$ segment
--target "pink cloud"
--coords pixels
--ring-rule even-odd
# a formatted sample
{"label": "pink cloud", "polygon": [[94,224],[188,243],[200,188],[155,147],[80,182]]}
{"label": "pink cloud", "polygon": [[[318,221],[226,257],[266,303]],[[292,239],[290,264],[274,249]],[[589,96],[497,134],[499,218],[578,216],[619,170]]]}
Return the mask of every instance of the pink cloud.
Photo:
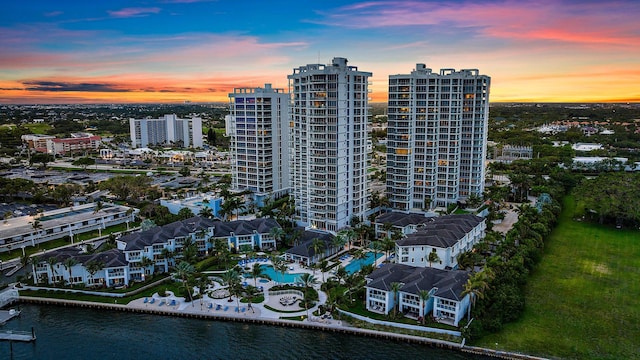
{"label": "pink cloud", "polygon": [[431,26],[433,32],[442,32],[454,28],[466,30],[477,35],[491,38],[539,41],[551,41],[584,44],[640,45],[640,23],[634,19],[640,11],[640,4],[630,2],[602,3],[576,3],[543,1],[533,4],[529,2],[505,1],[496,3],[476,2],[456,2],[436,3],[417,1],[382,1],[380,2],[364,2],[342,7],[330,12],[319,12],[324,17],[318,21],[309,21],[326,25],[360,29],[394,27],[421,26]]}
{"label": "pink cloud", "polygon": [[124,8],[120,10],[114,11],[108,11],[109,15],[113,17],[120,18],[136,17],[145,16],[152,14],[157,14],[162,10],[157,7],[152,7],[150,8]]}

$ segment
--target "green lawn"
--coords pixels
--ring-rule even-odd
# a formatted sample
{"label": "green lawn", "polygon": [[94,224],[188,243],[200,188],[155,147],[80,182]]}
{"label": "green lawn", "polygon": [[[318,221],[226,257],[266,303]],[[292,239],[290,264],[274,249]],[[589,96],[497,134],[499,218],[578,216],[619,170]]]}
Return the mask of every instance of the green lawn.
{"label": "green lawn", "polygon": [[523,317],[516,323],[508,324],[502,332],[485,337],[478,342],[480,346],[502,349],[523,352],[530,354],[575,359],[640,359],[640,232],[636,230],[622,230],[572,220],[575,206],[572,198],[565,199],[559,224],[550,237],[546,244],[544,257],[529,281],[526,296],[526,307]]}

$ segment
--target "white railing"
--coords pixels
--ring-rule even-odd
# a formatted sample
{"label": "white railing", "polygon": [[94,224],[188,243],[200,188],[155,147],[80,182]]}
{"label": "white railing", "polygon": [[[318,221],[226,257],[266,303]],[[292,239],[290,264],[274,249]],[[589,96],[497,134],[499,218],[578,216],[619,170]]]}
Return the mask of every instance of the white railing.
{"label": "white railing", "polygon": [[289,294],[298,296],[302,298],[304,298],[304,293],[301,292],[301,291],[290,289],[286,290],[273,290],[275,291],[269,290],[268,292],[269,296],[285,295],[289,295]]}
{"label": "white railing", "polygon": [[13,288],[8,288],[0,292],[0,308],[5,306],[19,299],[19,291]]}

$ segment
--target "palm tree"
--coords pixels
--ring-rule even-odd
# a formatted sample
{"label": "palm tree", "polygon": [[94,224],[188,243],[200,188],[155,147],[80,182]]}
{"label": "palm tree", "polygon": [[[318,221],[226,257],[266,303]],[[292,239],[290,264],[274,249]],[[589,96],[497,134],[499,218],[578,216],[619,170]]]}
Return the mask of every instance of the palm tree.
{"label": "palm tree", "polygon": [[377,265],[377,261],[378,255],[377,257],[378,252],[384,251],[383,250],[383,243],[380,241],[373,241],[372,243],[371,241],[370,247],[374,252],[374,269]]}
{"label": "palm tree", "polygon": [[282,245],[282,243],[281,243],[285,235],[285,233],[283,229],[279,227],[274,227],[269,231],[270,236],[276,240],[276,244],[280,244],[281,247]]}
{"label": "palm tree", "polygon": [[[147,269],[147,268],[153,265],[154,265],[154,261],[148,257],[144,256],[141,258],[140,265],[145,271],[145,274]],[[151,271],[150,272],[151,274]]]}
{"label": "palm tree", "polygon": [[387,236],[391,236],[391,232],[393,229],[393,224],[388,222],[384,222],[382,226],[382,230],[384,231],[386,237]]}
{"label": "palm tree", "polygon": [[309,289],[314,286],[318,282],[314,275],[308,273],[304,273],[300,276],[299,280],[303,285],[305,288],[305,293],[304,300],[305,308],[307,315],[307,319],[309,318],[308,305],[309,300],[310,296],[310,292]]}
{"label": "palm tree", "polygon": [[32,245],[33,246],[35,246],[35,239],[38,232],[39,234],[39,230],[43,227],[41,223],[38,219],[34,219],[30,224],[31,224],[34,231],[34,232],[31,237]]}
{"label": "palm tree", "polygon": [[338,252],[342,250],[347,242],[347,240],[346,235],[344,230],[338,232],[334,238],[332,240],[332,246],[339,249]]}
{"label": "palm tree", "polygon": [[264,273],[264,270],[260,264],[256,263],[254,263],[250,273],[250,275],[254,280],[254,284],[257,288],[257,278],[261,277]]}
{"label": "palm tree", "polygon": [[387,260],[389,259],[390,253],[391,251],[395,250],[395,246],[396,244],[394,240],[390,237],[385,237],[381,240],[383,247],[384,252],[385,250]]}
{"label": "palm tree", "polygon": [[198,285],[198,293],[199,291],[201,310],[202,310],[205,291],[207,287],[209,284],[209,279],[203,274],[202,273],[198,280],[197,287]]}
{"label": "palm tree", "polygon": [[163,248],[160,255],[161,255],[161,257],[165,259],[165,272],[168,272],[169,265],[175,257],[175,252],[170,250],[171,249],[164,247],[166,248]]}
{"label": "palm tree", "polygon": [[392,282],[391,285],[391,290],[394,295],[394,305],[393,309],[394,311],[394,318],[397,314],[397,309],[399,306],[398,302],[399,292],[402,287],[402,283],[396,282]]}
{"label": "palm tree", "polygon": [[99,200],[95,204],[94,211],[93,213],[95,214],[102,210],[104,207],[104,206],[103,202]]}
{"label": "palm tree", "polygon": [[319,264],[319,268],[322,274],[322,281],[324,284],[325,280],[325,274],[329,269],[329,262],[325,259],[323,259]]}
{"label": "palm tree", "polygon": [[56,276],[56,272],[54,267],[58,262],[55,257],[49,257],[47,260],[47,262],[50,268],[51,272],[51,280],[54,287],[56,286],[56,282],[55,280]]}
{"label": "palm tree", "polygon": [[287,268],[287,264],[279,257],[275,256],[273,257],[272,258],[272,264],[275,271],[280,273],[282,276],[282,280],[284,280],[284,273],[286,272]]}
{"label": "palm tree", "polygon": [[467,282],[465,283],[463,292],[460,294],[464,297],[468,294],[470,295],[471,303],[468,309],[468,318],[470,321],[471,311],[471,307],[475,304],[476,298],[484,298],[485,291],[489,289],[489,281],[494,277],[490,270],[486,269],[485,270],[474,274],[468,278]]}
{"label": "palm tree", "polygon": [[357,292],[361,284],[363,279],[359,273],[352,273],[354,274],[347,275],[344,279],[345,285],[348,289],[349,297],[350,302],[353,301],[352,295]]}
{"label": "palm tree", "polygon": [[435,262],[439,262],[440,260],[440,259],[436,251],[431,251],[428,255],[428,259],[427,259],[429,263],[429,267],[432,267],[432,263]]}
{"label": "palm tree", "polygon": [[[224,217],[226,221],[226,218],[227,220],[229,215],[233,215],[238,210],[244,206],[244,202],[241,198],[237,197],[230,197],[232,198],[225,199],[221,207],[220,212]],[[237,217],[237,212],[236,215]]]}
{"label": "palm tree", "polygon": [[225,265],[225,269],[229,268],[228,264],[229,256],[230,258],[230,253],[229,246],[227,242],[228,241],[223,238],[216,238],[214,247],[218,261],[222,261]]}
{"label": "palm tree", "polygon": [[[40,263],[41,260],[40,257],[34,255],[28,259],[28,263],[31,264],[32,273],[36,276],[36,265]],[[40,282],[38,278],[34,278],[34,282],[36,285]]]}
{"label": "palm tree", "polygon": [[[308,250],[312,250],[314,254],[310,258],[310,267],[312,262],[314,263],[321,259],[322,258],[324,254],[322,252],[325,248],[325,242],[318,238],[314,238],[311,243]],[[315,267],[314,269],[314,276],[315,274]],[[317,255],[317,259],[315,259],[316,257]]]}
{"label": "palm tree", "polygon": [[214,217],[213,211],[209,206],[205,206],[199,211],[198,215],[202,217],[210,219]]}
{"label": "palm tree", "polygon": [[421,301],[421,308],[423,313],[422,316],[422,323],[424,326],[426,315],[426,305],[431,296],[430,291],[422,289],[423,290],[419,290],[418,294]]}
{"label": "palm tree", "polygon": [[66,270],[68,271],[69,275],[69,284],[72,285],[73,283],[72,271],[72,267],[76,265],[77,263],[77,261],[73,258],[70,257],[65,260],[63,264]]}
{"label": "palm tree", "polygon": [[187,292],[188,297],[190,302],[192,302],[192,296],[189,287],[188,281],[195,271],[194,266],[185,261],[182,261],[176,266],[174,275],[172,276],[180,278]]}
{"label": "palm tree", "polygon": [[222,275],[223,282],[228,286],[229,296],[231,302],[231,296],[236,296],[237,306],[239,306],[239,297],[241,294],[242,288],[240,280],[240,273],[234,269],[228,271]]}
{"label": "palm tree", "polygon": [[85,265],[87,272],[89,272],[91,279],[91,284],[93,284],[94,280],[94,276],[96,273],[104,268],[104,264],[100,261],[90,260]]}
{"label": "palm tree", "polygon": [[338,267],[335,272],[334,276],[336,277],[339,284],[349,275],[346,270],[343,266],[338,266]]}
{"label": "palm tree", "polygon": [[343,230],[346,242],[349,246],[349,250],[352,247],[354,239],[356,238],[356,233],[354,229],[350,228],[349,229]]}

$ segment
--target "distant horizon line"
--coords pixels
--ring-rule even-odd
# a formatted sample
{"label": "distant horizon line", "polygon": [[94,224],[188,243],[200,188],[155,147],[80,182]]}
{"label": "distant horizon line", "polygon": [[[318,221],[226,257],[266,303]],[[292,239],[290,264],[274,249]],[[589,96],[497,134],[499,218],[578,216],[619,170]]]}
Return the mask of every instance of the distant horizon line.
{"label": "distant horizon line", "polygon": [[[228,102],[214,101],[207,102],[205,101],[190,101],[188,102],[85,102],[53,103],[0,103],[0,106],[23,106],[46,105],[213,105],[228,104]],[[488,105],[497,104],[619,104],[623,105],[640,104],[640,100],[632,101],[612,101],[605,100],[601,101],[490,101]],[[368,104],[387,104],[387,101],[372,101]]]}

